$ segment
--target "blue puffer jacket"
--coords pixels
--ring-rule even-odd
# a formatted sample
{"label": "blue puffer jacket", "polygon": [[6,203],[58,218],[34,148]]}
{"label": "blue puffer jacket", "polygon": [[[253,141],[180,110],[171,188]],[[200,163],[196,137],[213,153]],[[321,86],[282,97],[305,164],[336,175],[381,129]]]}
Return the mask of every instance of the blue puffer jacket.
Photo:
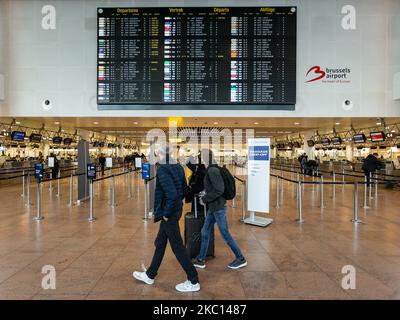
{"label": "blue puffer jacket", "polygon": [[187,192],[187,186],[185,174],[183,167],[178,164],[160,164],[157,169],[157,173],[154,204],[154,221],[156,222],[161,220],[164,216],[168,218],[174,218],[179,220],[182,214],[183,200]]}

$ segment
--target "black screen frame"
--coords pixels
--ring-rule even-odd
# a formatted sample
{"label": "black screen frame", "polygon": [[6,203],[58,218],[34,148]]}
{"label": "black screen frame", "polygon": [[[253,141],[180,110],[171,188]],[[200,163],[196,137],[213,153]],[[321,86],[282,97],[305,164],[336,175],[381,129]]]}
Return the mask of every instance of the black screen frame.
{"label": "black screen frame", "polygon": [[[270,103],[258,102],[235,102],[207,103],[203,102],[197,103],[193,102],[185,103],[146,102],[134,103],[130,102],[124,103],[100,102],[98,94],[98,73],[99,59],[98,55],[99,49],[99,9],[115,9],[119,8],[128,9],[157,9],[164,10],[172,7],[101,7],[97,7],[96,26],[97,47],[96,58],[97,62],[96,77],[96,101],[98,110],[143,110],[147,111],[160,110],[224,110],[228,111],[233,110],[237,111],[244,110],[281,111],[296,111],[297,95],[297,55],[298,27],[297,23],[298,9],[297,5],[288,6],[265,6],[266,8],[285,9],[295,8],[295,12],[294,16],[295,22],[295,38],[294,49],[296,53],[296,56],[294,64],[295,74],[293,82],[294,94],[294,101],[292,102],[279,103],[275,102]],[[249,6],[244,7],[240,6],[227,6],[228,8],[236,10],[245,9],[264,8],[264,6]],[[211,6],[209,7],[201,7],[204,8],[225,8]],[[200,8],[196,7],[184,6],[181,8]]]}

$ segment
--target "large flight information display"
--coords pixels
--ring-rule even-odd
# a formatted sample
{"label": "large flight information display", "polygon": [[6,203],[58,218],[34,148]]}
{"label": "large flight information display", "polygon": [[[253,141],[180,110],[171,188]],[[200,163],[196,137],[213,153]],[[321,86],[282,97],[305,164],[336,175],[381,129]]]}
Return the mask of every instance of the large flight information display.
{"label": "large flight information display", "polygon": [[98,8],[97,99],[99,109],[262,109],[278,109],[293,110],[296,102],[296,40],[297,26],[296,19],[297,7],[164,7],[162,8]]}

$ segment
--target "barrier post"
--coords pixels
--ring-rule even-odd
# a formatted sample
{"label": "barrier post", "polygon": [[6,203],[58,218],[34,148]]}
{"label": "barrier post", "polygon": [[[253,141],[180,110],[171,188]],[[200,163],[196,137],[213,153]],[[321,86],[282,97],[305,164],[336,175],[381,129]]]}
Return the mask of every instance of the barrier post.
{"label": "barrier post", "polygon": [[243,222],[246,218],[245,201],[246,201],[245,188],[245,181],[242,181],[241,184],[241,194],[242,210],[242,220]]}
{"label": "barrier post", "polygon": [[24,199],[25,197],[25,170],[23,170],[22,175],[22,193],[21,195]]}
{"label": "barrier post", "polygon": [[297,200],[298,214],[298,218],[295,220],[299,223],[303,223],[304,221],[302,215],[302,185],[301,187],[302,182],[300,178],[299,177],[297,184]]}
{"label": "barrier post", "polygon": [[115,201],[115,175],[113,175],[112,178],[112,198],[111,207],[115,208],[114,207],[116,206]]}
{"label": "barrier post", "polygon": [[333,202],[335,202],[336,190],[336,174],[334,170],[332,173],[333,186],[332,184],[332,196]]}
{"label": "barrier post", "polygon": [[51,193],[52,191],[53,188],[52,187],[52,179],[53,179],[52,175],[52,171],[50,172],[50,176],[49,189]]}
{"label": "barrier post", "polygon": [[279,177],[280,176],[276,175],[276,208],[279,208]]}
{"label": "barrier post", "polygon": [[148,183],[146,179],[144,181],[144,220],[147,220],[148,218],[148,202],[147,185]]}
{"label": "barrier post", "polygon": [[344,181],[345,183],[345,174],[344,176],[345,172],[344,167],[342,170],[342,190],[344,190],[345,185]]}
{"label": "barrier post", "polygon": [[324,177],[322,174],[320,177],[320,186],[321,184],[320,193],[320,208],[323,209],[324,207]]}
{"label": "barrier post", "polygon": [[128,192],[128,198],[131,198],[132,197],[131,192],[131,181],[130,176],[131,172],[130,174],[130,169],[128,168],[127,178]]}
{"label": "barrier post", "polygon": [[312,192],[316,191],[315,190],[315,184],[314,186],[315,178],[315,171],[316,170],[312,169]]}
{"label": "barrier post", "polygon": [[43,215],[42,217],[41,209],[42,191],[42,182],[40,181],[38,181],[37,186],[37,214],[34,220],[39,221],[44,219]]}
{"label": "barrier post", "polygon": [[369,198],[372,199],[373,199],[372,195],[372,191],[373,175],[371,171],[369,174]]}
{"label": "barrier post", "polygon": [[[232,198],[232,202],[231,206],[232,208],[236,208],[236,193],[233,199]],[[235,187],[235,191],[236,189],[236,179],[234,175]]]}
{"label": "barrier post", "polygon": [[28,170],[27,181],[27,206],[29,209],[31,205],[30,200],[30,173]]}
{"label": "barrier post", "polygon": [[363,223],[358,217],[358,182],[356,179],[354,182],[354,216],[352,220],[350,220],[356,224],[361,223]]}
{"label": "barrier post", "polygon": [[[98,195],[100,198],[101,188],[101,180],[98,180],[97,185],[98,191]],[[101,178],[100,172],[99,171],[98,178]]]}
{"label": "barrier post", "polygon": [[378,198],[378,178],[379,174],[377,172],[375,175],[375,197],[377,201]]}
{"label": "barrier post", "polygon": [[367,181],[367,177],[365,174],[364,179],[364,192],[363,207],[365,209],[370,208],[367,205],[367,191],[368,185]]}
{"label": "barrier post", "polygon": [[[291,182],[292,190],[292,197],[294,197],[294,184],[295,183]],[[292,168],[291,176],[291,180],[294,181],[294,171]]]}
{"label": "barrier post", "polygon": [[281,171],[281,184],[280,182],[281,188],[281,204],[283,207],[284,195],[284,185],[285,181],[284,179],[285,175],[284,177],[284,173],[285,172]]}
{"label": "barrier post", "polygon": [[90,179],[90,209],[88,221],[90,221],[91,222],[96,220],[96,218],[94,216],[94,187],[93,189],[94,183],[92,179]]}
{"label": "barrier post", "polygon": [[71,173],[70,178],[69,196],[69,207],[73,208],[73,173]]}
{"label": "barrier post", "polygon": [[[110,180],[108,177],[107,181],[108,185],[108,195],[110,192]],[[110,168],[108,168],[108,176],[111,176],[112,172],[112,169]]]}
{"label": "barrier post", "polygon": [[56,196],[59,197],[60,195],[60,180],[61,174],[59,169],[58,173],[57,186],[57,192]]}

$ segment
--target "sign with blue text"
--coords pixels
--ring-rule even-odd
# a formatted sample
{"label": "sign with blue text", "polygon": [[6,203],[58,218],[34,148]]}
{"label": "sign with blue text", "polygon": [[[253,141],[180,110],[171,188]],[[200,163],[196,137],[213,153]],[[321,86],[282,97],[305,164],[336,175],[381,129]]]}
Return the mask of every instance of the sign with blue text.
{"label": "sign with blue text", "polygon": [[36,163],[35,166],[35,174],[36,180],[37,178],[40,182],[43,177],[43,164],[41,163]]}
{"label": "sign with blue text", "polygon": [[92,180],[94,180],[96,177],[96,165],[92,163],[91,163],[87,165],[87,177]]}
{"label": "sign with blue text", "polygon": [[253,138],[248,140],[247,149],[248,147],[248,202],[248,209],[250,212],[250,218],[244,220],[245,222],[251,224],[264,227],[270,224],[272,220],[267,218],[259,217],[255,215],[256,212],[269,213],[270,181],[270,138]]}
{"label": "sign with blue text", "polygon": [[149,180],[150,178],[150,163],[143,163],[142,166],[142,179],[145,180]]}

